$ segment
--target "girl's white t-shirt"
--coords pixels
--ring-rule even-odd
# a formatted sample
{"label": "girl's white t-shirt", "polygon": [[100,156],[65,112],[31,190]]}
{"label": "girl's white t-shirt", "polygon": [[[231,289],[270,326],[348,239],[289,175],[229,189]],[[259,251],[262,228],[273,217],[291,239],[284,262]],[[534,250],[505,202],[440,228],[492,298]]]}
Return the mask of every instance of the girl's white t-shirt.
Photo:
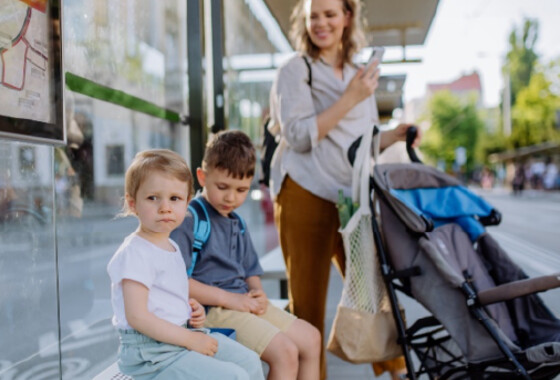
{"label": "girl's white t-shirt", "polygon": [[175,250],[174,252],[164,250],[145,239],[135,234],[131,234],[124,241],[113,256],[108,265],[107,270],[111,279],[111,298],[114,315],[112,321],[113,325],[119,329],[133,329],[126,320],[122,287],[122,280],[127,279],[136,281],[143,284],[149,289],[148,304],[148,311],[165,320],[178,325],[184,325],[191,316],[191,308],[188,302],[189,296],[188,278],[185,265],[179,248],[176,243],[170,240]]}

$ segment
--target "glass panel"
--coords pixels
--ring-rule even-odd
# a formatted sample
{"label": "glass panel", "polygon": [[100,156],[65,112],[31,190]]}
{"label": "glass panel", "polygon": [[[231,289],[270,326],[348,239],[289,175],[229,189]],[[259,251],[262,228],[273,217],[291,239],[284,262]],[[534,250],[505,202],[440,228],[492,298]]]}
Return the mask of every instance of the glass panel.
{"label": "glass panel", "polygon": [[[57,210],[57,239],[59,263],[61,348],[63,364],[71,358],[80,360],[84,365],[79,368],[63,368],[63,379],[91,379],[115,360],[118,346],[117,335],[111,323],[110,281],[106,271],[107,263],[125,237],[137,227],[136,219],[116,217],[122,206],[125,171],[137,151],[153,148],[169,148],[189,157],[188,129],[177,123],[162,119],[102,100],[76,92],[66,91],[65,98],[67,109],[68,147],[56,148],[54,170]],[[158,106],[178,112],[186,112],[186,2],[177,0],[157,1],[103,0],[94,2],[78,1],[65,3],[64,34],[66,71],[122,92],[127,96],[141,98]]]}
{"label": "glass panel", "polygon": [[[137,221],[133,218],[116,218],[122,206],[125,169],[139,150],[151,148],[167,148],[175,150],[185,155],[186,135],[187,129],[163,120],[140,114],[109,103],[70,93],[75,99],[75,120],[84,138],[71,143],[68,148],[57,148],[55,154],[55,182],[57,209],[57,238],[59,258],[62,352],[63,360],[68,357],[81,358],[87,361],[88,365],[80,374],[82,379],[89,379],[115,359],[118,341],[111,323],[110,282],[106,270],[107,263],[124,238],[136,229]],[[65,373],[63,378],[76,379],[76,373],[71,376]]]}
{"label": "glass panel", "polygon": [[[225,45],[226,64],[225,71],[226,104],[228,128],[242,130],[250,136],[259,152],[260,150],[261,126],[268,113],[269,105],[269,94],[276,67],[280,57],[291,54],[292,50],[285,36],[281,34],[275,19],[269,12],[263,0],[229,0],[223,2],[224,11]],[[258,182],[260,171],[260,163],[256,163],[258,167],[251,195],[239,211],[246,219],[257,250],[261,256],[278,245],[278,240],[273,218],[272,204],[267,187],[259,187]]]}
{"label": "glass panel", "polygon": [[53,212],[53,179],[52,175],[53,149],[46,146],[0,140],[0,321],[0,379],[14,379],[59,378],[57,291]]}
{"label": "glass panel", "polygon": [[263,117],[267,113],[269,93],[275,71],[274,62],[278,53],[283,53],[291,50],[287,41],[277,28],[275,19],[271,16],[263,0],[231,0],[224,3],[224,14],[228,15],[224,21],[225,32],[226,78],[228,121],[229,128],[242,129],[257,143],[260,135],[260,127]]}
{"label": "glass panel", "polygon": [[153,103],[161,107],[180,112],[184,111],[187,84],[186,69],[186,2],[174,0],[159,1],[155,0],[98,0],[94,1],[75,0],[64,2],[64,40],[65,70],[74,74]]}

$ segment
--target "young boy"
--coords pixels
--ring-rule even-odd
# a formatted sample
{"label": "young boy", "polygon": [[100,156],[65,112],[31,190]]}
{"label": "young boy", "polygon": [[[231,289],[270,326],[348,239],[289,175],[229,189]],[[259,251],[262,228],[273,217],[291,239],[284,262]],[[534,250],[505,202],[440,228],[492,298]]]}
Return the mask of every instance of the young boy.
{"label": "young boy", "polygon": [[[208,142],[201,167],[195,172],[203,190],[198,199],[204,203],[211,226],[209,238],[199,253],[189,282],[192,295],[209,308],[205,325],[209,327],[227,327],[235,329],[238,341],[258,353],[269,366],[268,379],[318,379],[321,338],[318,330],[310,324],[270,304],[262,288],[260,277],[262,270],[248,231],[241,232],[240,221],[231,214],[246,200],[254,174],[256,158],[255,150],[249,137],[240,131],[225,131],[217,134]],[[191,265],[193,241],[193,216],[187,212],[187,217],[178,229],[172,232],[171,237],[181,246],[187,268]]]}
{"label": "young boy", "polygon": [[111,295],[114,314],[113,323],[120,333],[119,367],[122,372],[138,380],[157,379],[232,379],[255,380],[264,379],[261,362],[257,354],[219,333],[208,334],[208,329],[192,329],[202,327],[205,319],[204,309],[197,301],[189,298],[189,285],[185,265],[179,248],[169,237],[171,231],[181,224],[186,214],[187,204],[191,197],[192,176],[186,162],[177,154],[169,150],[148,150],[137,154],[126,173],[124,215],[135,215],[139,220],[139,228],[126,238],[109,263],[107,269],[111,279]]}

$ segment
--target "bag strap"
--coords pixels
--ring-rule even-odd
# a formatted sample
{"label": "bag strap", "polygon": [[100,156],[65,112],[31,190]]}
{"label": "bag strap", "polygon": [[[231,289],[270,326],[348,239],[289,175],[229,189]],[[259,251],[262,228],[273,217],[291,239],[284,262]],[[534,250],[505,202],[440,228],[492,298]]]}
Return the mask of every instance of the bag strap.
{"label": "bag strap", "polygon": [[379,129],[375,124],[374,128],[372,141],[373,139],[373,155],[374,163],[377,163],[380,152],[380,146],[381,134]]}
{"label": "bag strap", "polygon": [[307,57],[302,55],[302,57],[308,69],[308,80],[307,82],[310,87],[311,87],[312,83],[312,72],[311,65],[307,58]]}
{"label": "bag strap", "polygon": [[378,128],[375,126],[367,128],[366,132],[362,137],[354,163],[352,178],[352,202],[359,202],[360,207],[367,206],[369,210],[369,181],[371,161],[371,151],[373,135]]}
{"label": "bag strap", "polygon": [[[208,212],[204,203],[199,197],[198,197],[191,200],[188,207],[188,210],[193,217],[193,233],[194,239],[192,249],[192,254],[191,263],[187,271],[188,276],[191,276],[197,261],[199,255],[202,249],[210,237],[211,228],[211,224]],[[240,223],[240,231],[243,236],[246,230],[246,224],[243,218],[238,214],[232,211],[231,215]]]}

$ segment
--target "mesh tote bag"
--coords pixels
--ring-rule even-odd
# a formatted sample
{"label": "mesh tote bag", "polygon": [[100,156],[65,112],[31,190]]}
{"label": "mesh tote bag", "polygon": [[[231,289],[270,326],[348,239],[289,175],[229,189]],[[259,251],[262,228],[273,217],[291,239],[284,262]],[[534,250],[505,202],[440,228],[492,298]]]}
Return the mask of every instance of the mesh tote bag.
{"label": "mesh tote bag", "polygon": [[[402,355],[402,351],[397,342],[398,335],[386,289],[379,267],[372,229],[372,217],[369,200],[370,194],[369,182],[371,162],[372,129],[363,138],[357,153],[353,168],[352,199],[353,203],[359,202],[359,206],[345,226],[341,226],[340,232],[342,236],[346,258],[346,272],[341,299],[339,303],[327,345],[327,349],[338,357],[353,363],[367,363],[385,361]],[[377,152],[379,142],[378,133],[375,143]]]}

